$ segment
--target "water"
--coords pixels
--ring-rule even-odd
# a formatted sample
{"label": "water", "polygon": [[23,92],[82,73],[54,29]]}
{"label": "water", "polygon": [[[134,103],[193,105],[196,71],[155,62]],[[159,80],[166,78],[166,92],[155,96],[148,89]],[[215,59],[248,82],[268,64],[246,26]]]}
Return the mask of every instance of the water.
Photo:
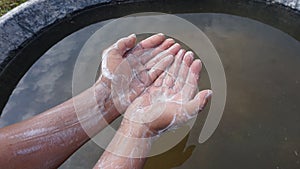
{"label": "water", "polygon": [[[167,169],[172,168],[252,168],[271,168],[278,169],[285,168],[289,169],[300,168],[300,106],[298,102],[300,98],[300,78],[298,74],[300,70],[300,43],[285,33],[264,24],[250,19],[224,14],[179,14],[200,28],[211,40],[218,52],[224,65],[227,81],[228,92],[226,105],[222,120],[213,136],[206,142],[200,145],[197,140],[207,114],[207,109],[198,117],[196,123],[188,136],[172,149],[165,153],[148,159],[145,168]],[[85,28],[67,37],[47,51],[31,68],[18,84],[3,111],[0,121],[0,127],[8,125],[33,116],[64,101],[71,97],[71,87],[72,71],[80,49],[84,43],[103,23],[98,23]],[[92,142],[88,142],[65,162],[60,168],[91,168],[97,160],[103,150]],[[209,87],[208,77],[205,70],[202,74],[200,89]]]}

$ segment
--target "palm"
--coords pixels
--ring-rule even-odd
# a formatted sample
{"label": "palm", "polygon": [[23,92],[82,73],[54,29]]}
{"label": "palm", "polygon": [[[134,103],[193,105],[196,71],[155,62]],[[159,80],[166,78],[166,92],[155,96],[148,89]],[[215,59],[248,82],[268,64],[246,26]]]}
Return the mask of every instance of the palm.
{"label": "palm", "polygon": [[163,35],[157,34],[140,42],[139,44],[134,47],[130,48],[135,42],[135,37],[134,40],[129,40],[122,45],[122,39],[113,45],[104,52],[104,57],[105,59],[102,63],[102,73],[111,79],[112,97],[116,108],[120,113],[124,112],[129,105],[139,94],[143,92],[145,88],[151,84],[163,71],[167,67],[173,62],[174,57],[168,55],[175,55],[180,49],[180,45],[174,44],[174,40],[170,39],[165,39]]}
{"label": "palm", "polygon": [[185,53],[182,49],[176,56],[174,62],[169,69],[159,76],[153,84],[139,97],[131,104],[125,114],[125,118],[131,121],[147,125],[151,130],[156,132],[168,129],[168,128],[185,122],[196,115],[197,112],[205,105],[209,91],[205,91],[199,92],[195,98],[194,97],[197,91],[197,83],[201,66],[200,60],[193,61],[193,56],[191,52]]}

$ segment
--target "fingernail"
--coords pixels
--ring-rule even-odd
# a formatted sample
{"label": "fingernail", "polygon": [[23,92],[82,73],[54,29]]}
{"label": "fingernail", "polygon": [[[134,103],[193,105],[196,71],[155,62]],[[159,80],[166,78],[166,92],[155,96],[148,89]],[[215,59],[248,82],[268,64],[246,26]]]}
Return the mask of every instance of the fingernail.
{"label": "fingernail", "polygon": [[208,90],[208,91],[205,97],[206,99],[210,97],[211,97],[212,93],[213,93],[212,90]]}
{"label": "fingernail", "polygon": [[201,63],[201,60],[199,59],[194,60],[198,62]]}
{"label": "fingernail", "polygon": [[203,65],[201,65],[202,63],[200,59],[199,59],[197,59],[193,62],[195,62],[201,66]]}
{"label": "fingernail", "polygon": [[162,33],[158,33],[157,35],[164,36],[166,36]]}
{"label": "fingernail", "polygon": [[132,34],[127,37],[129,38],[136,38],[136,35],[134,34]]}
{"label": "fingernail", "polygon": [[172,41],[172,43],[175,43],[175,40],[171,38],[166,39],[169,41]]}
{"label": "fingernail", "polygon": [[192,56],[193,58],[194,54],[192,51],[188,51],[187,53],[186,51],[186,55]]}
{"label": "fingernail", "polygon": [[193,54],[191,51],[188,51],[187,53],[186,51],[183,62],[187,64],[190,63],[192,63],[193,59],[194,59]]}
{"label": "fingernail", "polygon": [[177,43],[176,43],[174,44],[168,49],[169,51],[178,47],[179,46],[181,45]]}

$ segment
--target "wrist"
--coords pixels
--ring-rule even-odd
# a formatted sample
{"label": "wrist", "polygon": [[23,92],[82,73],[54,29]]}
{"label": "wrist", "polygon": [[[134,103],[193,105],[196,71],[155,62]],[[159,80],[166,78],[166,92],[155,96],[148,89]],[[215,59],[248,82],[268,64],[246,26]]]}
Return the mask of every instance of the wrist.
{"label": "wrist", "polygon": [[129,121],[129,120],[124,118],[118,130],[118,132],[119,132],[125,136],[129,137],[138,138],[150,138],[155,136],[157,134],[150,130],[150,129],[147,125],[140,123]]}
{"label": "wrist", "polygon": [[108,87],[109,82],[103,79],[102,76],[101,76],[92,87],[94,92],[94,96],[98,104],[98,105],[102,105],[109,99],[111,92],[109,85]]}
{"label": "wrist", "polygon": [[99,78],[99,79],[93,86],[94,96],[99,107],[106,112],[107,112],[105,116],[109,119],[113,119],[113,120],[119,116],[120,114],[115,107],[111,96],[111,89],[106,85],[109,83],[105,83],[101,80],[104,78]]}
{"label": "wrist", "polygon": [[108,78],[102,75],[101,74],[98,80],[95,84],[96,85],[100,84],[104,84],[108,89],[111,89],[111,79]]}
{"label": "wrist", "polygon": [[[139,159],[147,157],[151,149],[153,140],[152,133],[146,126],[135,123],[129,123],[124,118],[118,130],[106,150],[107,151],[119,156],[130,158],[139,158]],[[120,144],[122,144],[121,148]]]}

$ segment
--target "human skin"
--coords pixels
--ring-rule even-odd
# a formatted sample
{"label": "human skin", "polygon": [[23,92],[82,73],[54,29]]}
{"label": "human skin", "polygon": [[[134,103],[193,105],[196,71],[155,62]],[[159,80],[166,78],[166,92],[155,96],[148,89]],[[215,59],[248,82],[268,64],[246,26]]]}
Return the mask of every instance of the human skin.
{"label": "human skin", "polygon": [[94,169],[112,169],[116,168],[129,169],[142,169],[145,163],[147,155],[150,151],[153,140],[155,138],[167,130],[177,127],[185,123],[190,119],[196,116],[205,106],[211,96],[212,92],[211,90],[204,90],[197,93],[198,80],[202,65],[199,59],[193,60],[193,53],[180,50],[175,57],[175,60],[169,69],[159,76],[154,83],[145,90],[143,94],[135,99],[125,112],[123,120],[116,134],[111,142],[94,167]]}
{"label": "human skin", "polygon": [[[110,96],[111,92],[110,85],[111,81],[110,77],[101,75],[94,85],[75,97],[70,99],[63,103],[40,114],[29,119],[0,129],[0,166],[7,169],[14,168],[32,169],[37,168],[56,168],[62,164],[66,159],[93,136],[104,128],[122,113],[117,111]],[[114,75],[115,68],[125,59],[125,54],[133,54],[138,56],[152,49],[144,63],[159,61],[154,57],[162,52],[164,56],[171,55],[175,55],[181,47],[171,39],[167,39],[161,34],[157,34],[141,42],[135,46],[136,40],[135,34],[121,39],[106,50],[103,54],[102,68],[105,65],[106,74]],[[150,72],[146,75],[155,80],[165,68],[171,64],[174,58],[170,58],[159,65],[161,71]],[[136,84],[131,86],[133,88],[137,87],[134,85],[142,86],[141,90],[151,84],[143,84],[141,78]],[[135,93],[129,97],[133,99],[141,93]],[[86,134],[88,131],[89,135]]]}

